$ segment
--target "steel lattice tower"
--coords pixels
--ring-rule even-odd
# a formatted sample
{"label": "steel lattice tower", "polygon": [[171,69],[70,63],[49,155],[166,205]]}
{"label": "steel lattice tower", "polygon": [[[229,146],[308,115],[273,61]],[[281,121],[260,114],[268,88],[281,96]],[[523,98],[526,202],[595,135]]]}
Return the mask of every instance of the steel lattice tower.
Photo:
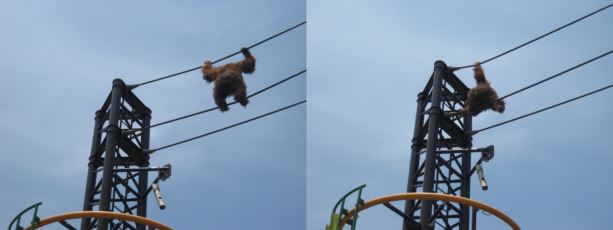
{"label": "steel lattice tower", "polygon": [[[148,177],[149,155],[143,151],[149,148],[149,128],[142,129],[136,132],[122,133],[122,130],[149,127],[151,118],[151,110],[132,93],[122,80],[114,79],[112,87],[112,91],[100,109],[96,112],[91,151],[88,164],[87,179],[83,207],[83,211],[92,211],[97,206],[99,211],[116,211],[146,217],[148,187]],[[98,230],[115,229],[145,229],[145,226],[136,226],[132,223],[101,219],[82,219],[81,224],[81,230],[97,228]]]}
{"label": "steel lattice tower", "polygon": [[[436,61],[434,65],[434,71],[423,91],[418,94],[414,133],[412,143],[409,174],[407,192],[432,192],[450,194],[470,198],[471,155],[472,139],[470,133],[472,129],[472,116],[444,116],[445,113],[463,108],[469,89],[443,61]],[[469,230],[470,211],[468,206],[436,201],[406,201],[404,213],[412,220],[403,222],[403,230],[418,229],[424,230],[437,228]]]}

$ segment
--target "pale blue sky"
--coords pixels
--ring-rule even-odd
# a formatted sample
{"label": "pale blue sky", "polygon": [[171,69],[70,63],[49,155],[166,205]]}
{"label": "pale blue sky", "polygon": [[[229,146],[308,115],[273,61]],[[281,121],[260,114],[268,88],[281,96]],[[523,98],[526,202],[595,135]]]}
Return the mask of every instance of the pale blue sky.
{"label": "pale blue sky", "polygon": [[[611,3],[607,1],[423,1],[308,0],[307,5],[309,25],[307,33],[308,88],[307,135],[307,230],[322,229],[329,219],[333,206],[343,194],[362,184],[367,184],[364,195],[368,199],[387,194],[404,192],[406,187],[417,94],[423,88],[432,72],[434,61],[440,59],[452,66],[464,65],[488,58]],[[475,181],[472,192],[474,198],[492,205],[509,214],[525,229],[608,229],[613,215],[613,187],[611,183],[613,152],[609,144],[613,125],[608,114],[613,113],[613,92],[609,90],[555,109],[476,135],[473,143],[476,148],[492,144],[496,146],[496,157],[484,166],[490,189],[486,192],[481,191]],[[558,33],[485,65],[485,74],[500,94],[504,95],[610,50],[613,46],[613,11],[609,9]],[[515,117],[613,83],[610,71],[613,57],[606,57],[542,85],[507,99],[507,110],[503,115],[488,111],[474,119],[473,127],[480,128]],[[401,229],[401,219],[382,206],[361,213],[358,229]],[[493,217],[479,215],[480,229],[506,229],[501,222]],[[456,73],[469,87],[474,85],[470,68]]]}
{"label": "pale blue sky", "polygon": [[[2,147],[0,199],[0,226],[5,228],[13,217],[24,208],[38,201],[43,201],[41,216],[81,210],[94,115],[109,93],[113,78],[121,77],[129,85],[198,66],[206,59],[217,59],[306,20],[306,1],[267,0],[263,1],[104,1],[0,1],[0,66],[3,82],[0,86],[0,143]],[[151,160],[152,167],[172,163],[174,175],[160,186],[168,208],[162,211],[158,209],[153,196],[149,196],[149,217],[179,229],[192,229],[197,226],[202,229],[274,229],[279,226],[305,226],[305,125],[306,105],[301,106],[195,141],[155,153]],[[247,109],[234,105],[228,113],[214,112],[151,129],[151,147],[158,147],[229,125],[305,99],[306,95],[306,79],[304,75],[253,98]],[[152,111],[152,124],[214,106],[211,85],[202,80],[198,70],[188,74],[137,88],[133,91]],[[245,76],[249,92],[253,92],[306,68],[306,27],[304,26],[251,50],[258,60],[256,73]],[[239,55],[227,61],[240,60]]]}

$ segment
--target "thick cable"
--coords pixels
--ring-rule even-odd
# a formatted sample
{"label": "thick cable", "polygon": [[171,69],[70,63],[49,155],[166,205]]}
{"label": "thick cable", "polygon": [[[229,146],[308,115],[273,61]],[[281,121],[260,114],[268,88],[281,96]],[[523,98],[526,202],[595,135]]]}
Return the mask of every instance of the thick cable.
{"label": "thick cable", "polygon": [[603,54],[593,58],[589,60],[574,66],[561,72],[544,79],[535,83],[515,91],[509,94],[498,99],[499,100],[512,96],[518,93],[533,87],[540,84],[557,77],[569,72],[584,65],[608,55],[612,53],[613,51],[613,50],[611,50]]}
{"label": "thick cable", "polygon": [[[133,89],[139,86],[144,85],[158,81],[173,77],[190,72],[200,69],[203,66],[199,66],[193,68],[176,73],[158,78],[129,86],[130,89]],[[294,29],[303,25],[307,23],[304,21],[300,23],[283,31],[276,34],[267,38],[248,47],[248,49],[254,48],[255,47],[270,40],[279,36]],[[212,64],[222,61],[240,53],[241,53],[241,51],[237,51],[217,60],[213,61]]]}
{"label": "thick cable", "polygon": [[483,131],[490,129],[509,123],[526,117],[531,116],[536,114],[556,107],[565,104],[591,95],[610,88],[613,87],[613,84],[611,84],[607,86],[590,92],[571,99],[564,101],[548,107],[529,113],[509,120],[493,125],[472,132],[471,134],[474,135]]}
{"label": "thick cable", "polygon": [[[122,132],[127,133],[131,133],[159,126],[177,121],[198,115],[217,110],[220,107],[215,107],[211,108],[200,111],[183,116],[165,121],[152,125],[144,127],[134,129],[130,129],[122,131]],[[283,79],[256,92],[246,97],[249,98],[253,97],[274,87],[300,75],[306,72],[306,69],[301,71]],[[228,103],[228,107],[239,102],[236,101],[232,101],[234,102]]]}
{"label": "thick cable", "polygon": [[[575,20],[569,23],[555,29],[538,37],[531,40],[513,48],[486,60],[481,62],[481,64],[484,64],[488,62],[498,58],[514,51],[525,46],[543,38],[554,33],[567,27],[589,17],[598,13],[612,6],[613,6],[613,4],[610,4],[593,12]],[[465,65],[467,66],[458,67],[454,67],[453,70],[457,70],[466,68],[475,66],[473,65]]]}
{"label": "thick cable", "polygon": [[220,132],[240,125],[259,119],[273,114],[282,111],[296,106],[307,102],[304,99],[303,101],[295,103],[291,105],[263,114],[241,122],[222,128],[213,131],[200,135],[187,139],[171,144],[157,148],[149,150],[143,150],[146,154],[151,154],[157,151],[178,145],[191,141]]}

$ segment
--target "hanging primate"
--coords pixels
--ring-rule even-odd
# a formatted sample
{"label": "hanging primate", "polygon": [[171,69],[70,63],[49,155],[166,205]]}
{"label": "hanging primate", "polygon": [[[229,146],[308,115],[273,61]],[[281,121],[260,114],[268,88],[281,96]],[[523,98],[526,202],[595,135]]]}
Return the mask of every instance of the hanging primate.
{"label": "hanging primate", "polygon": [[234,99],[244,107],[249,103],[246,93],[246,85],[243,78],[242,73],[250,74],[254,72],[256,60],[251,54],[247,48],[242,48],[241,51],[245,59],[234,63],[229,63],[219,67],[213,67],[211,61],[205,61],[204,65],[202,69],[203,77],[208,83],[215,81],[213,96],[216,104],[222,112],[229,110],[226,98],[230,96],[234,96]]}
{"label": "hanging primate", "polygon": [[496,91],[491,87],[489,82],[486,79],[482,68],[479,62],[476,62],[473,68],[474,73],[474,77],[477,83],[477,85],[468,92],[468,97],[463,108],[458,111],[464,115],[469,115],[476,116],[480,113],[488,109],[491,109],[500,113],[503,113],[505,109],[505,104],[504,100],[498,98]]}

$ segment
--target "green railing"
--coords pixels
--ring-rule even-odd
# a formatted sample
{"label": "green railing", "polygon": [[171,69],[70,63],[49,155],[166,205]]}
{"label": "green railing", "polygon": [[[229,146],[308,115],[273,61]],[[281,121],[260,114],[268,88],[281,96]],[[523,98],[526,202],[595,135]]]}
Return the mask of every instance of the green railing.
{"label": "green railing", "polygon": [[355,230],[355,228],[358,216],[357,210],[364,204],[364,201],[361,197],[363,188],[366,187],[366,183],[352,190],[343,196],[336,204],[333,209],[330,222],[326,227],[326,230],[338,230],[340,227],[340,220],[348,214],[348,210],[345,207],[346,199],[351,195],[357,191],[357,198],[355,206],[357,212],[353,216],[347,223],[351,226],[351,230]]}
{"label": "green railing", "polygon": [[42,203],[43,202],[39,202],[27,208],[21,212],[11,221],[9,225],[8,230],[11,230],[13,225],[16,221],[16,225],[14,229],[15,230],[23,230],[24,228],[20,226],[21,216],[27,212],[32,209],[34,209],[33,217],[31,223],[30,222],[31,228],[31,230],[35,230],[36,229],[36,225],[40,222],[40,218],[37,216],[38,208]]}

